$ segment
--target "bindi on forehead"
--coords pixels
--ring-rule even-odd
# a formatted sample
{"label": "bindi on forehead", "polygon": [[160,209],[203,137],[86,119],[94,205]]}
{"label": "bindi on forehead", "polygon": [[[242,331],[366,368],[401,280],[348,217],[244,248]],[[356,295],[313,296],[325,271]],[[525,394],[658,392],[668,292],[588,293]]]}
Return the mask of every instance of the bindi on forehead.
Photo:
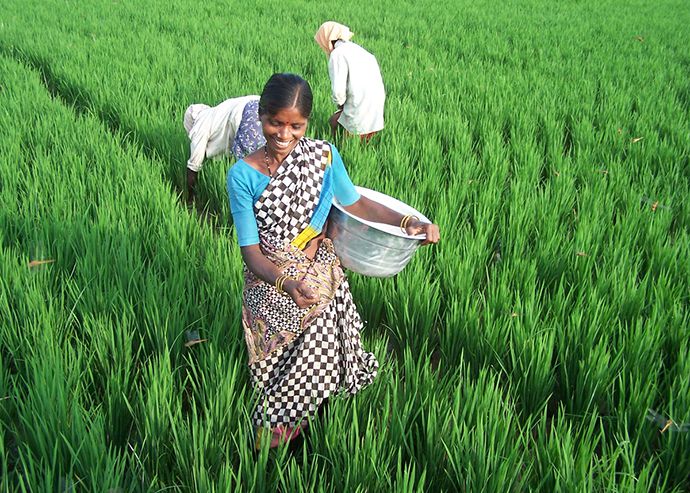
{"label": "bindi on forehead", "polygon": [[291,106],[293,107],[285,108],[281,109],[274,114],[268,115],[271,120],[277,123],[282,124],[301,124],[305,123],[308,119],[300,112],[298,106]]}

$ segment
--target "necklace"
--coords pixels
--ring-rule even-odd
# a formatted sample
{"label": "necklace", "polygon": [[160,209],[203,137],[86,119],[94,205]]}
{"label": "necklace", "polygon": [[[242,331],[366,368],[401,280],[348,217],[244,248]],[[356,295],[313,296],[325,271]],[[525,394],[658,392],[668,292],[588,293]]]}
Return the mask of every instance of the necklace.
{"label": "necklace", "polygon": [[269,177],[272,177],[273,174],[270,168],[269,161],[269,157],[267,147],[267,145],[264,145],[264,160],[266,168],[268,172]]}

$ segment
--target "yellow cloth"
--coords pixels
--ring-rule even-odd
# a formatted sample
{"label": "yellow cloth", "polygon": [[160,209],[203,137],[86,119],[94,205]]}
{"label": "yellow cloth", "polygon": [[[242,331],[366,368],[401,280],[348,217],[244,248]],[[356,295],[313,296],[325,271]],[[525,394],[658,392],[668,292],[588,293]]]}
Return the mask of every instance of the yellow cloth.
{"label": "yellow cloth", "polygon": [[309,241],[310,241],[320,233],[320,231],[316,231],[310,224],[291,242],[292,245],[303,251]]}
{"label": "yellow cloth", "polygon": [[333,21],[327,21],[320,26],[315,35],[315,40],[325,53],[328,55],[333,51],[333,41],[339,40],[348,41],[352,38],[354,34],[348,27]]}

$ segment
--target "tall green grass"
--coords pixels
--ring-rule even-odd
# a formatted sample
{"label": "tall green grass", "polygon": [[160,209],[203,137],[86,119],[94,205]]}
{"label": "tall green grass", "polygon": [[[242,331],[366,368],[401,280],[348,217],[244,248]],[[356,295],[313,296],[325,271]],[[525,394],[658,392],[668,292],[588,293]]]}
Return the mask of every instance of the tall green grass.
{"label": "tall green grass", "polygon": [[[32,6],[10,0],[0,21],[0,369],[0,486],[3,491],[687,491],[690,487],[690,433],[664,432],[644,418],[651,407],[678,423],[690,421],[689,281],[690,103],[687,5],[669,0],[661,4],[521,1],[500,5],[464,2],[451,8],[437,3],[328,4],[263,2],[252,8],[158,2],[70,3],[50,0]],[[294,455],[285,450],[252,452],[252,396],[240,323],[241,259],[230,225],[224,178],[230,160],[209,162],[201,173],[199,214],[180,202],[188,143],[180,122],[187,104],[258,92],[273,71],[299,72],[312,83],[316,99],[309,134],[324,139],[331,107],[325,57],[311,39],[316,27],[330,17],[351,25],[358,42],[378,56],[388,93],[385,131],[370,144],[335,139],[354,181],[416,205],[442,227],[442,243],[422,250],[400,275],[387,281],[350,275],[354,297],[367,324],[363,339],[382,363],[377,381],[354,399],[333,398],[326,419],[313,422],[308,446]],[[186,330],[197,330],[207,342],[184,347]],[[55,263],[29,268],[29,261],[44,259]]]}

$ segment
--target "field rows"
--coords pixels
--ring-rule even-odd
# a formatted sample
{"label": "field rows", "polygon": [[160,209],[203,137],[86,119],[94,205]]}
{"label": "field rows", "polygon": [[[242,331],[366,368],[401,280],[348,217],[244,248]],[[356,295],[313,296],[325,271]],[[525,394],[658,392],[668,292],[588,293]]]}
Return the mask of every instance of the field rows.
{"label": "field rows", "polygon": [[[292,10],[270,2],[231,16],[217,6],[112,3],[107,14],[93,2],[75,5],[53,0],[32,7],[11,1],[0,27],[0,433],[0,488],[4,491],[107,490],[276,491],[685,491],[690,489],[690,433],[664,432],[644,418],[650,407],[679,423],[690,422],[690,240],[690,97],[687,23],[690,13],[681,1],[664,6],[569,3],[547,8],[537,0],[506,6],[464,5],[460,16],[433,4],[323,7],[297,1]],[[395,279],[379,280],[350,275],[353,294],[366,324],[364,339],[383,366],[375,383],[355,398],[334,400],[327,420],[314,423],[310,447],[296,457],[282,451],[252,455],[251,395],[240,323],[241,260],[230,222],[223,178],[230,161],[208,163],[201,176],[201,215],[179,201],[188,144],[180,120],[186,104],[257,92],[273,70],[301,72],[315,87],[315,109],[309,135],[325,138],[329,103],[325,59],[311,39],[320,19],[337,15],[352,26],[361,43],[378,56],[388,91],[387,126],[381,139],[367,147],[354,140],[336,141],[355,183],[389,193],[421,209],[440,225],[444,238],[438,248],[419,251],[411,264]],[[245,29],[271,14],[276,18],[276,37]],[[186,330],[197,330],[207,342],[187,349],[184,345]],[[55,261],[29,269],[30,260]],[[386,30],[373,16],[386,17]]]}

